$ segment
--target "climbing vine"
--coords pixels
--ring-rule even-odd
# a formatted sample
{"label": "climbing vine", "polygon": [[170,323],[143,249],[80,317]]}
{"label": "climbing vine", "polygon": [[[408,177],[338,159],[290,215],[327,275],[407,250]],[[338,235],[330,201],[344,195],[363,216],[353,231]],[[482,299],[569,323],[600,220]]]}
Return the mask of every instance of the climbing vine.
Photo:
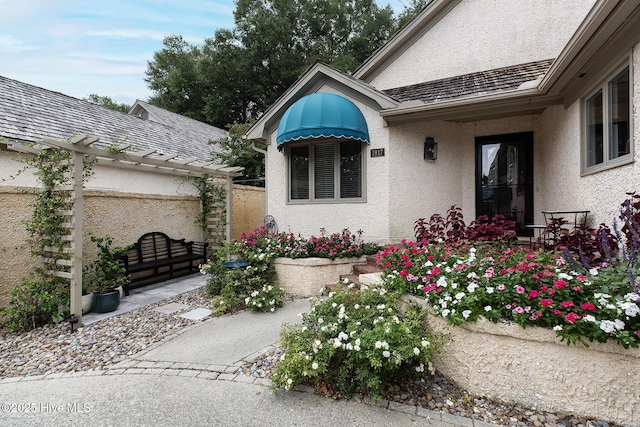
{"label": "climbing vine", "polygon": [[221,245],[225,238],[225,227],[219,226],[213,229],[209,226],[208,219],[214,212],[214,209],[218,213],[220,220],[219,224],[226,225],[226,211],[225,207],[226,193],[225,187],[205,176],[203,177],[192,178],[192,182],[198,193],[198,198],[200,202],[201,208],[197,216],[196,223],[211,240],[211,242],[214,246]]}
{"label": "climbing vine", "polygon": [[[39,151],[35,156],[22,160],[26,167],[20,172],[31,168],[35,169],[34,174],[42,186],[40,190],[25,190],[34,195],[33,210],[31,218],[25,222],[32,254],[35,258],[33,270],[12,292],[9,306],[2,309],[2,321],[10,331],[29,330],[62,316],[69,302],[69,293],[68,280],[55,275],[54,272],[69,270],[63,265],[71,258],[70,243],[67,237],[69,232],[67,212],[73,209],[73,200],[70,194],[69,186],[73,184],[72,169],[72,153],[68,150],[50,148]],[[92,173],[92,167],[95,162],[95,158],[90,158],[83,164],[83,177],[85,181]]]}

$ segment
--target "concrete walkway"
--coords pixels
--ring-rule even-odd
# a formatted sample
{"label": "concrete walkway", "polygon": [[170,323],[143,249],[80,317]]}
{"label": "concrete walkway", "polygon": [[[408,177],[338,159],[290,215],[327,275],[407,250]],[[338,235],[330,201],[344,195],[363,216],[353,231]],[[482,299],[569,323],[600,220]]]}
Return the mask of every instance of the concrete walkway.
{"label": "concrete walkway", "polygon": [[492,424],[439,412],[383,401],[376,404],[334,400],[317,396],[307,387],[275,393],[269,389],[270,381],[243,374],[239,367],[254,360],[277,343],[282,322],[299,322],[298,313],[309,309],[309,300],[295,300],[273,313],[255,313],[247,311],[198,323],[105,371],[93,371],[4,379],[0,381],[0,424],[4,426],[60,425],[131,426],[392,426],[425,425],[439,427],[488,427]]}

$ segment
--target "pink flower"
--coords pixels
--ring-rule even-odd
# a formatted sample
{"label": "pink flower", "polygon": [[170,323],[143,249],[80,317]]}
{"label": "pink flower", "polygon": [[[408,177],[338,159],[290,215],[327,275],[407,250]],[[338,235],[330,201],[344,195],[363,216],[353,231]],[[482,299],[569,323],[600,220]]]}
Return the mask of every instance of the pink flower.
{"label": "pink flower", "polygon": [[565,316],[565,320],[569,323],[573,324],[576,321],[580,319],[580,316],[575,313],[571,312]]}
{"label": "pink flower", "polygon": [[551,307],[553,304],[553,300],[551,299],[541,299],[540,302],[541,305],[545,307]]}
{"label": "pink flower", "polygon": [[586,311],[595,311],[596,309],[595,305],[594,305],[590,303],[584,303],[582,304],[581,304],[580,308]]}
{"label": "pink flower", "polygon": [[556,289],[561,289],[567,286],[568,284],[565,280],[557,279],[553,281],[554,287],[558,288]]}
{"label": "pink flower", "polygon": [[574,286],[572,289],[577,292],[581,290],[582,289],[578,286]]}
{"label": "pink flower", "polygon": [[538,291],[536,290],[531,290],[529,294],[529,298],[537,298],[539,295]]}
{"label": "pink flower", "polygon": [[490,278],[494,276],[494,271],[493,267],[489,267],[484,274],[485,279],[486,278]]}
{"label": "pink flower", "polygon": [[517,307],[512,311],[515,313],[520,314],[524,312],[524,309],[521,307]]}
{"label": "pink flower", "polygon": [[561,304],[561,306],[565,308],[573,307],[576,305],[573,302],[569,301],[563,301]]}
{"label": "pink flower", "polygon": [[525,289],[521,286],[517,285],[519,286],[515,286],[515,289],[518,294],[522,294],[525,293]]}
{"label": "pink flower", "polygon": [[497,286],[497,289],[501,291],[505,290],[505,285],[501,284]]}
{"label": "pink flower", "polygon": [[580,275],[577,276],[577,280],[581,282],[585,282],[587,278],[585,275],[580,274]]}

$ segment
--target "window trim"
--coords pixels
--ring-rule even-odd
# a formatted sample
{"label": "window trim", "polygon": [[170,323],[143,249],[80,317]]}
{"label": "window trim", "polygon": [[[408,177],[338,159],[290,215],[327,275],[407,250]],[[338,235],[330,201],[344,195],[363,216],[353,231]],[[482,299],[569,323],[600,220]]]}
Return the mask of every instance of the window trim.
{"label": "window trim", "polygon": [[[634,75],[632,55],[628,54],[623,61],[617,62],[614,66],[607,69],[605,75],[596,86],[592,87],[588,93],[580,99],[580,127],[581,167],[581,176],[589,175],[621,166],[629,164],[634,162],[634,150],[633,105],[634,101],[633,97]],[[609,128],[603,128],[603,162],[592,166],[588,166],[587,117],[587,111],[586,102],[600,91],[602,92],[603,112],[603,124],[608,124],[610,111],[609,102],[609,83],[623,71],[627,66],[629,71],[629,107],[630,111],[629,118],[629,153],[611,160],[609,156],[610,143],[609,138]]]}
{"label": "window trim", "polygon": [[[367,166],[366,156],[367,152],[366,147],[366,143],[360,141],[361,167],[361,192],[362,196],[357,198],[340,198],[340,166],[339,162],[340,154],[340,142],[356,141],[355,140],[335,139],[323,139],[310,142],[290,143],[286,144],[284,152],[286,159],[286,203],[292,205],[314,204],[357,203],[366,203],[366,182]],[[334,177],[334,198],[315,198],[314,160],[315,151],[312,146],[333,143],[335,160]],[[303,146],[309,146],[309,199],[291,199],[291,148]],[[314,197],[310,197],[313,193]]]}

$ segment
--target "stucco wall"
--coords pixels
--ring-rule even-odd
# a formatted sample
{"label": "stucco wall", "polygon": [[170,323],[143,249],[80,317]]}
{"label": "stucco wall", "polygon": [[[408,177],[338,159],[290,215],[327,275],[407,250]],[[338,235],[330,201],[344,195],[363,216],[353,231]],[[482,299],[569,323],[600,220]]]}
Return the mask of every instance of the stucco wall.
{"label": "stucco wall", "polygon": [[[451,339],[445,346],[442,352],[434,357],[434,365],[438,371],[471,393],[504,402],[556,413],[570,414],[611,421],[623,426],[636,426],[640,415],[640,393],[636,385],[640,379],[640,349],[626,349],[614,343],[591,343],[588,349],[581,344],[571,345],[558,341],[553,330],[533,327],[524,329],[518,325],[506,322],[495,324],[485,320],[454,327],[447,324],[446,320],[438,316],[428,316],[429,328],[434,331],[449,334]],[[403,297],[420,304],[425,301],[411,296]],[[606,369],[606,375],[601,375],[602,369]]]}
{"label": "stucco wall", "polygon": [[277,258],[272,261],[276,276],[276,283],[283,288],[286,292],[301,296],[319,296],[324,289],[324,285],[334,284],[338,283],[340,275],[352,274],[354,264],[367,264],[366,256],[357,258],[338,258],[334,260],[323,258],[304,258],[300,259],[282,258]]}
{"label": "stucco wall", "polygon": [[587,13],[595,1],[589,0],[556,1],[538,0],[517,1],[509,0],[463,0],[417,42],[406,50],[371,82],[377,88],[384,89],[435,80],[447,77],[556,57]]}
{"label": "stucco wall", "polygon": [[[364,186],[366,193],[366,202],[329,203],[287,203],[288,187],[287,155],[277,150],[275,142],[277,130],[270,136],[271,145],[268,150],[267,159],[267,214],[274,216],[280,231],[288,231],[305,236],[318,235],[322,227],[329,233],[338,232],[345,228],[349,228],[353,232],[360,230],[364,231],[363,238],[368,241],[384,242],[388,236],[389,212],[389,179],[388,128],[383,127],[383,121],[376,110],[358,100],[347,97],[361,110],[368,124],[371,143],[363,149],[363,161],[366,168]],[[385,156],[372,158],[369,151],[374,148],[385,148]],[[337,92],[330,87],[322,87],[321,92]]]}
{"label": "stucco wall", "polygon": [[[83,253],[87,260],[94,259],[97,252],[95,244],[90,241],[90,234],[101,236],[108,235],[114,237],[114,246],[122,246],[135,242],[140,235],[152,231],[161,231],[174,238],[183,238],[201,241],[203,237],[202,232],[194,221],[200,208],[198,199],[191,196],[172,196],[106,192],[86,191],[84,199],[84,218]],[[11,291],[30,272],[35,261],[31,256],[29,246],[25,241],[28,236],[25,230],[24,222],[30,218],[32,197],[6,187],[0,187],[0,236],[0,306],[6,305]]]}
{"label": "stucco wall", "polygon": [[[640,109],[640,44],[633,49],[633,86],[635,107],[633,111],[633,136],[634,162],[611,169],[587,175],[581,176],[580,163],[581,150],[580,99],[566,109],[561,106],[549,107],[537,120],[535,129],[534,158],[536,221],[542,222],[540,210],[562,210],[585,209],[590,210],[590,225],[596,228],[601,222],[611,226],[619,213],[620,203],[627,198],[626,192],[640,192]],[[586,95],[591,88],[585,88]]]}
{"label": "stucco wall", "polygon": [[[135,242],[140,235],[152,231],[162,231],[171,237],[200,241],[204,240],[203,231],[194,223],[200,208],[199,200],[195,197],[196,191],[190,183],[181,178],[170,175],[94,166],[94,174],[84,187],[84,221],[83,252],[87,260],[93,259],[97,251],[94,243],[90,241],[91,233],[100,236],[109,235],[114,238],[114,246],[122,246]],[[17,153],[0,150],[0,306],[6,305],[11,290],[31,271],[34,261],[31,257],[24,222],[31,217],[33,197],[20,191],[37,187],[38,183],[31,171],[17,174],[25,165],[15,160],[26,156]],[[250,231],[261,225],[264,217],[264,189],[236,185],[233,189],[233,228],[235,237],[243,231]]]}

